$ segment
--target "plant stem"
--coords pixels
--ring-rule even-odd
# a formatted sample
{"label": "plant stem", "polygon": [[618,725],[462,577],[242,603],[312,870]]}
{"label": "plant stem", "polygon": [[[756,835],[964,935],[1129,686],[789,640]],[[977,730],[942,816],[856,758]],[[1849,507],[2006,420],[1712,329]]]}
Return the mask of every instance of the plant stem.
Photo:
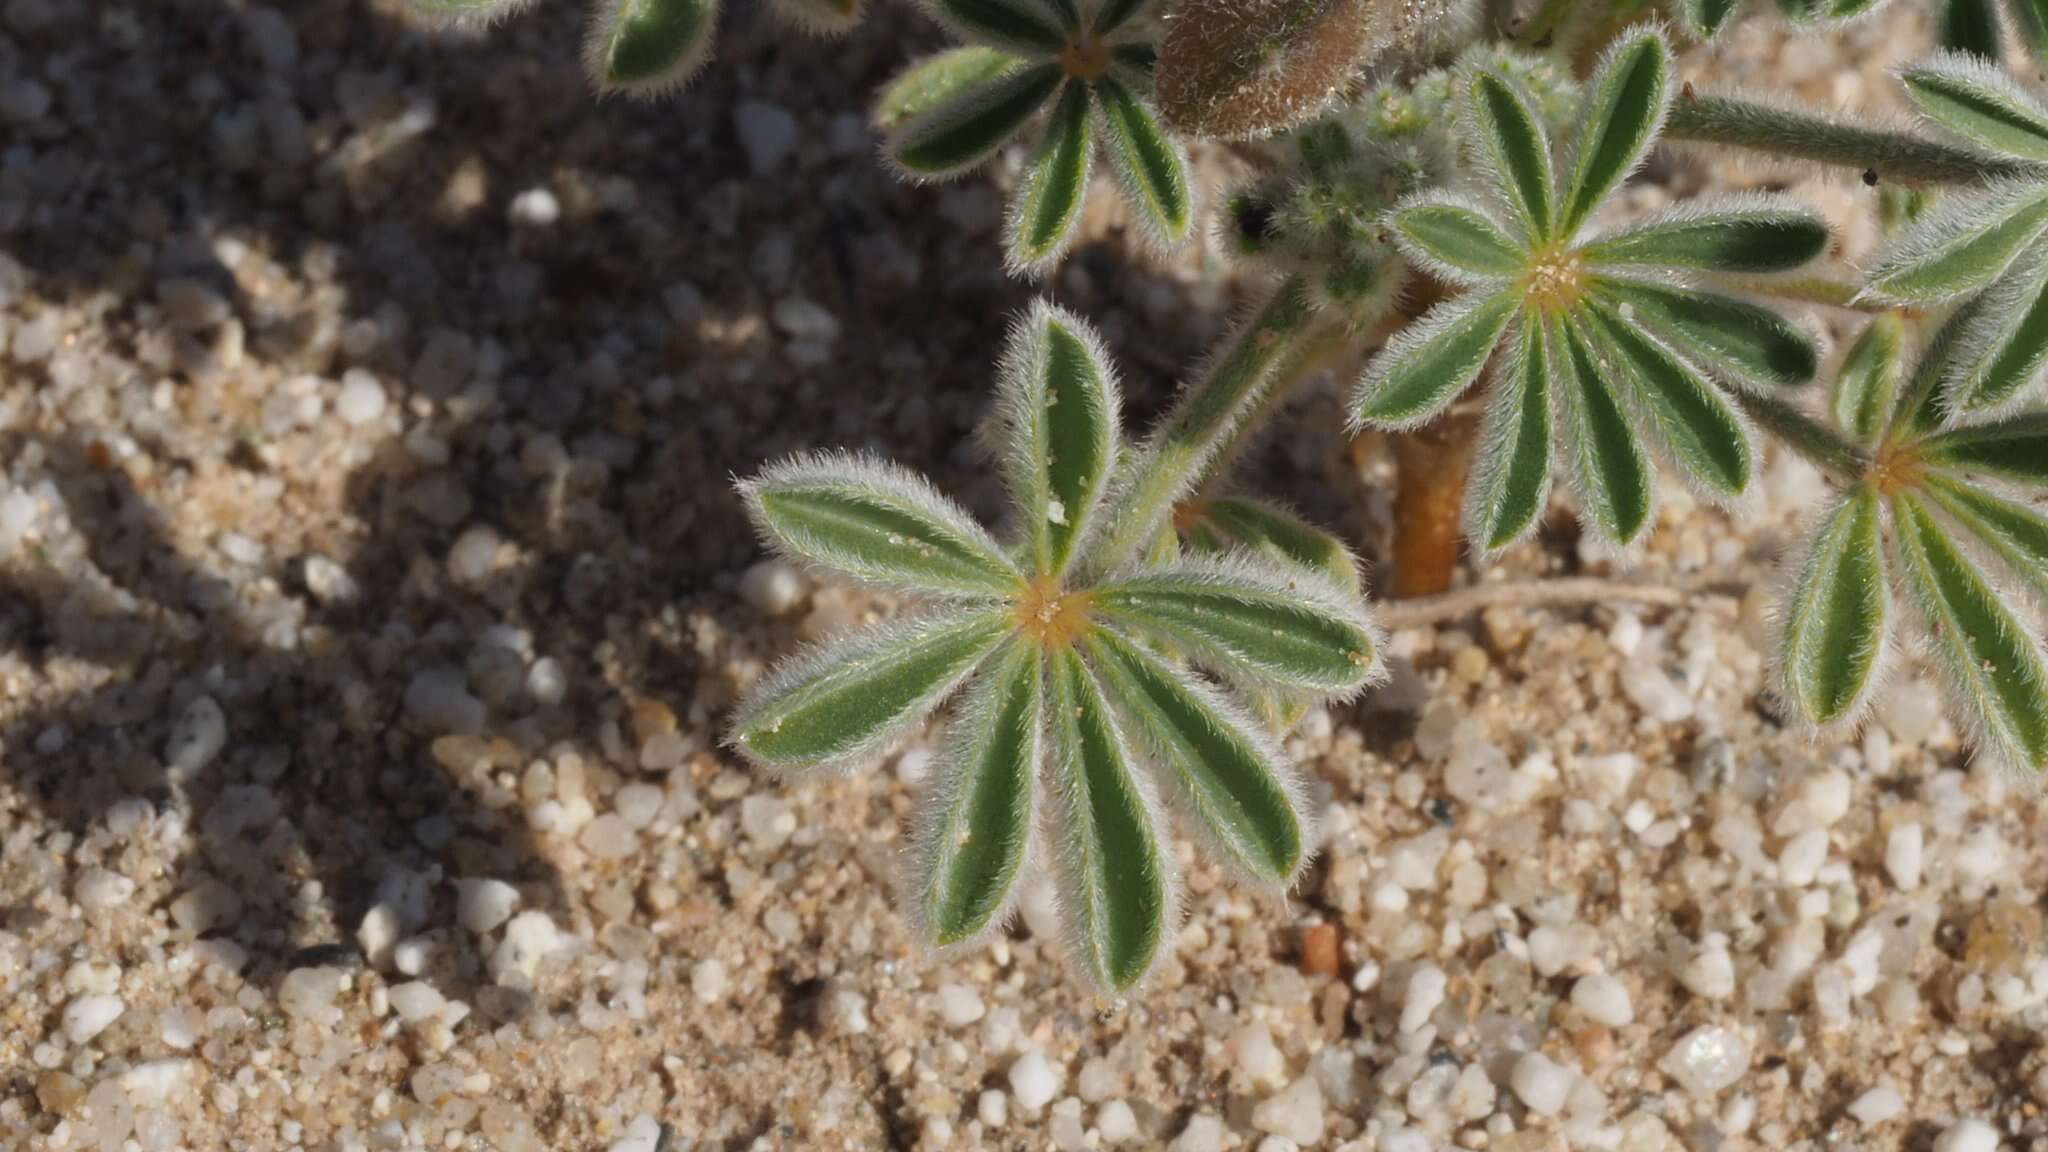
{"label": "plant stem", "polygon": [[1864,452],[1826,425],[1782,400],[1746,390],[1730,390],[1738,403],[1763,430],[1837,481],[1846,485],[1858,482],[1867,470],[1870,463]]}
{"label": "plant stem", "polygon": [[1172,509],[1204,473],[1205,466],[1231,442],[1232,436],[1261,403],[1276,374],[1274,370],[1308,329],[1312,310],[1299,277],[1291,277],[1280,284],[1262,306],[1245,322],[1200,378],[1190,384],[1143,447],[1126,460],[1107,536],[1087,556],[1087,569],[1097,573],[1112,571],[1144,552],[1171,515]]}
{"label": "plant stem", "polygon": [[2033,170],[2033,166],[1912,135],[1839,120],[1802,110],[1722,95],[1692,93],[1689,88],[1674,104],[1664,127],[1666,138],[1725,145],[1823,164],[1863,170],[1881,179],[1908,184],[1973,184]]}
{"label": "plant stem", "polygon": [[1339,325],[1313,325],[1296,340],[1292,351],[1279,363],[1257,403],[1239,419],[1225,442],[1202,468],[1193,487],[1206,497],[1214,497],[1255,436],[1291,401],[1302,386],[1355,347],[1356,337]]}
{"label": "plant stem", "polygon": [[1664,585],[1627,583],[1598,578],[1581,577],[1530,581],[1509,581],[1481,584],[1420,598],[1376,605],[1374,612],[1379,624],[1391,631],[1419,629],[1467,616],[1495,606],[1534,608],[1625,602],[1655,607],[1679,607],[1693,600],[1696,590]]}
{"label": "plant stem", "polygon": [[1874,302],[1858,301],[1863,289],[1857,284],[1824,276],[1778,278],[1763,277],[1733,281],[1730,286],[1745,293],[1814,304],[1855,312],[1876,313],[1889,310],[1889,306]]}
{"label": "plant stem", "polygon": [[1436,595],[1448,590],[1456,573],[1462,529],[1462,496],[1480,422],[1474,415],[1454,411],[1424,427],[1391,437],[1395,467],[1394,537],[1390,549],[1392,567],[1389,594],[1397,600]]}

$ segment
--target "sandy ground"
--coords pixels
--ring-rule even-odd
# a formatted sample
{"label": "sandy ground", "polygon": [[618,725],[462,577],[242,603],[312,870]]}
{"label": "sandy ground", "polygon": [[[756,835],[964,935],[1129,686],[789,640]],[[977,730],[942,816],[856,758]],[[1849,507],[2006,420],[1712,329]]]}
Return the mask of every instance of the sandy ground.
{"label": "sandy ground", "polygon": [[[141,1150],[1075,1148],[1467,1150],[2018,1149],[2048,1146],[2048,951],[2041,940],[2044,810],[2034,790],[1971,767],[1913,665],[1888,688],[1873,728],[1817,740],[1781,728],[1767,698],[1765,586],[1818,481],[1781,462],[1738,516],[1671,493],[1637,577],[1708,588],[1684,610],[1502,610],[1396,638],[1395,681],[1355,706],[1311,714],[1291,741],[1318,780],[1328,838],[1317,866],[1284,905],[1238,891],[1182,844],[1189,916],[1156,980],[1128,1004],[1097,1003],[1062,969],[1040,888],[1005,939],[945,963],[919,956],[890,905],[895,860],[930,736],[870,772],[798,787],[755,777],[716,744],[729,702],[778,653],[898,605],[761,567],[728,478],[802,446],[869,446],[922,468],[985,514],[999,495],[970,435],[985,413],[991,352],[1028,290],[999,272],[997,186],[908,189],[886,177],[860,115],[863,96],[934,32],[898,10],[835,46],[785,39],[751,6],[728,13],[720,60],[683,101],[594,103],[575,68],[579,12],[549,1],[482,41],[413,32],[381,6],[310,0],[269,8],[210,0],[0,4],[0,1148]],[[1212,253],[1147,263],[1106,204],[1049,292],[1102,326],[1142,420],[1223,325],[1239,292]],[[1345,468],[1327,395],[1287,418],[1247,475],[1378,554],[1386,476]],[[1767,74],[1830,106],[1879,100],[1879,70],[1914,44],[1911,17],[1811,45],[1745,32],[1693,71],[1754,86]],[[1595,571],[1561,507],[1538,539],[1477,579]],[[1676,158],[1637,191],[1639,207],[1726,183],[1785,183],[1771,173]],[[1842,223],[1845,257],[1873,242],[1859,183],[1796,180]]]}

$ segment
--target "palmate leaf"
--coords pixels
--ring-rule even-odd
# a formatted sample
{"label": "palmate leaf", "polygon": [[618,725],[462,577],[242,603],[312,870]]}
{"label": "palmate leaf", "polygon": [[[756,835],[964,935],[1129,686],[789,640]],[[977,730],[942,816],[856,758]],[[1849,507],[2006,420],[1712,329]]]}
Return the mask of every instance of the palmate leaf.
{"label": "palmate leaf", "polygon": [[1028,855],[1036,809],[1038,769],[1042,756],[1044,717],[1041,658],[1030,646],[1010,644],[968,693],[950,725],[948,746],[922,800],[910,868],[908,907],[922,937],[938,947],[950,947],[975,938],[999,924],[1012,903],[1015,884]]}
{"label": "palmate leaf", "polygon": [[1943,53],[1903,71],[1899,77],[1911,100],[1925,116],[1953,134],[1992,151],[2036,162],[2048,162],[2048,110],[2000,69],[1986,60],[1958,53]]}
{"label": "palmate leaf", "polygon": [[1637,31],[1619,38],[1608,51],[1587,88],[1581,129],[1569,182],[1552,235],[1571,237],[1609,194],[1637,167],[1657,135],[1669,106],[1669,47],[1656,31]]}
{"label": "palmate leaf", "polygon": [[1352,394],[1353,417],[1358,423],[1396,429],[1418,426],[1439,414],[1476,380],[1521,305],[1517,293],[1505,290],[1492,293],[1473,293],[1433,307],[1421,320],[1402,329],[1368,365]]}
{"label": "palmate leaf", "polygon": [[1825,252],[1831,237],[1825,221],[1810,209],[1795,205],[1769,202],[1761,197],[1744,197],[1721,203],[1706,201],[1672,209],[1628,227],[1602,236],[1581,250],[1588,264],[1663,269],[1685,269],[1732,273],[1773,273],[1800,267]]}
{"label": "palmate leaf", "polygon": [[1470,482],[1466,490],[1465,519],[1468,534],[1489,552],[1508,546],[1534,526],[1546,503],[1550,475],[1552,347],[1544,323],[1524,324],[1512,362],[1495,378]]}
{"label": "palmate leaf", "polygon": [[2003,560],[2013,574],[2028,583],[2048,602],[2048,517],[2037,511],[1994,494],[1962,478],[1936,473],[1925,479],[1925,491],[1945,512]]}
{"label": "palmate leaf", "polygon": [[1453,284],[1475,285],[1491,283],[1516,275],[1528,265],[1528,252],[1503,232],[1485,212],[1459,199],[1441,194],[1426,194],[1403,203],[1387,218],[1402,252],[1437,278]]}
{"label": "palmate leaf", "polygon": [[1739,496],[1747,487],[1751,471],[1751,452],[1747,428],[1736,413],[1694,366],[1602,305],[1589,307],[1596,344],[1614,365],[1607,379],[1628,381],[1628,392],[1648,418],[1670,456],[1683,473],[1710,492],[1725,497]]}
{"label": "palmate leaf", "polygon": [[1318,572],[1339,587],[1356,594],[1361,586],[1355,559],[1338,539],[1283,509],[1257,501],[1226,498],[1201,502],[1192,509],[1184,534],[1190,545],[1215,556],[1245,550]]}
{"label": "palmate leaf", "polygon": [[1060,910],[1071,948],[1088,978],[1107,993],[1120,994],[1140,983],[1159,955],[1176,902],[1171,862],[1162,846],[1162,824],[1149,781],[1138,771],[1127,742],[1099,688],[1077,654],[1069,649],[1051,655],[1050,749],[1054,795],[1052,804],[1059,847],[1056,871],[1060,884]]}
{"label": "palmate leaf", "polygon": [[1580,515],[1598,536],[1615,545],[1627,546],[1639,537],[1648,524],[1655,494],[1639,438],[1606,379],[1587,334],[1576,321],[1553,325],[1545,340],[1554,348],[1563,348],[1563,354],[1554,356],[1555,384],[1562,416],[1559,436],[1570,482],[1578,500]]}
{"label": "palmate leaf", "polygon": [[939,178],[958,174],[978,166],[1007,144],[1044,106],[1062,86],[1063,72],[1057,64],[1042,64],[1000,75],[933,107],[902,125],[888,142],[887,153],[906,174],[918,178]]}
{"label": "palmate leaf", "polygon": [[1186,237],[1192,217],[1186,156],[1160,129],[1152,110],[1115,76],[1107,75],[1093,82],[1099,105],[1099,121],[1106,151],[1117,174],[1124,198],[1148,236],[1162,244],[1176,244]]}
{"label": "palmate leaf", "polygon": [[595,8],[595,22],[585,48],[586,66],[599,85],[606,90],[653,96],[685,84],[708,57],[719,8],[718,0],[604,0]]}
{"label": "palmate leaf", "polygon": [[1066,43],[1066,34],[1047,7],[1033,0],[923,0],[924,7],[939,22],[964,41],[981,44],[1026,56],[1055,56]]}
{"label": "palmate leaf", "polygon": [[1936,435],[1922,442],[1919,451],[1924,462],[1968,475],[1989,476],[2035,487],[2048,487],[2048,413],[2036,413],[1988,424],[1975,425]]}
{"label": "palmate leaf", "polygon": [[1752,386],[1795,387],[1810,382],[1818,372],[1820,356],[1814,336],[1801,325],[1771,309],[1718,294],[1603,274],[1593,280],[1592,295],[1630,322],[1641,326],[1728,382]]}
{"label": "palmate leaf", "polygon": [[1023,66],[1020,58],[984,45],[966,45],[937,53],[909,66],[890,81],[876,101],[870,117],[875,126],[888,132],[932,109],[951,102]]}
{"label": "palmate leaf", "polygon": [[783,663],[749,694],[736,713],[731,736],[732,744],[756,763],[781,771],[843,767],[858,764],[886,750],[932,711],[999,646],[1012,627],[1008,612],[1002,608],[958,609],[908,621],[894,621]]}
{"label": "palmate leaf", "polygon": [[1066,82],[1025,169],[1021,183],[1009,207],[1006,228],[1007,263],[1013,272],[1035,273],[1056,262],[1064,252],[1078,218],[1087,187],[1093,147],[1089,129],[1091,98],[1088,86],[1075,80]]}
{"label": "palmate leaf", "polygon": [[1175,647],[1220,673],[1248,683],[1301,692],[1343,696],[1364,687],[1378,670],[1377,634],[1352,595],[1305,570],[1238,560],[1187,559],[1169,569],[1144,572],[1107,582],[1093,590],[1091,606],[1099,618],[1130,633]]}
{"label": "palmate leaf", "polygon": [[1959,354],[1952,359],[1944,384],[1947,411],[1957,416],[1986,412],[2025,398],[2048,370],[2048,253],[2039,252],[2019,262],[1984,293],[1980,309],[1959,337]]}
{"label": "palmate leaf", "polygon": [[1786,613],[1780,655],[1787,699],[1807,723],[1826,725],[1853,716],[1867,697],[1885,648],[1889,616],[1878,498],[1869,488],[1860,488],[1830,511],[1814,537]]}
{"label": "palmate leaf", "polygon": [[1470,145],[1479,160],[1481,169],[1490,175],[1503,204],[1510,208],[1524,238],[1537,242],[1549,237],[1555,208],[1550,148],[1541,120],[1531,109],[1528,102],[1511,81],[1491,71],[1479,71],[1469,81],[1466,96],[1466,116],[1471,129]]}
{"label": "palmate leaf", "polygon": [[1991,283],[2048,230],[2048,183],[2014,178],[1988,186],[1981,191],[1950,195],[1908,229],[1880,258],[1871,273],[1866,293],[1873,300],[1892,303],[1943,303]]}
{"label": "palmate leaf", "polygon": [[916,473],[868,457],[837,453],[821,453],[782,461],[739,486],[755,525],[769,544],[791,558],[874,585],[943,597],[992,597],[1013,594],[1025,580],[986,531],[965,510],[942,495]]}
{"label": "palmate leaf", "polygon": [[1835,378],[1832,410],[1837,423],[1861,445],[1873,445],[1884,432],[1895,407],[1903,373],[1905,321],[1897,312],[1887,312],[1874,316],[1847,353]]}
{"label": "palmate leaf", "polygon": [[1106,630],[1097,629],[1087,640],[1087,660],[1124,722],[1124,728],[1158,776],[1166,793],[1219,853],[1257,883],[1283,888],[1290,884],[1306,858],[1308,817],[1305,794],[1276,742],[1252,718],[1185,670],[1171,667],[1145,649]]}
{"label": "palmate leaf", "polygon": [[2038,639],[1995,591],[1917,496],[1901,492],[1890,499],[1905,578],[1929,623],[1934,646],[1955,692],[1970,712],[1982,742],[2014,766],[2037,772],[2048,762],[2048,664]]}
{"label": "palmate leaf", "polygon": [[1024,510],[1026,547],[1034,573],[1053,576],[1063,573],[1078,541],[1088,532],[1116,464],[1120,399],[1116,378],[1092,328],[1067,312],[1039,300],[1013,332],[999,372],[998,402],[1003,428],[1002,464],[1017,506]]}

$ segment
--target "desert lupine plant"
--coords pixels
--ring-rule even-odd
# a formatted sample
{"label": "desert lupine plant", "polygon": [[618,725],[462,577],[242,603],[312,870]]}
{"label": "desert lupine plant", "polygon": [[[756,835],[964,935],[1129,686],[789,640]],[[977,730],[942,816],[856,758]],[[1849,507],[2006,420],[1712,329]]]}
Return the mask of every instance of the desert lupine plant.
{"label": "desert lupine plant", "polygon": [[1467,507],[1470,536],[1491,551],[1528,532],[1545,505],[1555,443],[1590,528],[1618,546],[1634,542],[1649,524],[1654,490],[1645,443],[1656,444],[1690,482],[1714,497],[1737,498],[1749,485],[1754,455],[1740,394],[1804,383],[1816,372],[1817,353],[1805,331],[1767,308],[1705,289],[1698,278],[1713,274],[1753,276],[1794,269],[1822,253],[1830,238],[1823,222],[1809,210],[1762,198],[1686,206],[1619,228],[1594,227],[1592,218],[1649,151],[1670,100],[1669,52],[1661,33],[1643,30],[1618,41],[1586,87],[1575,147],[1555,150],[1539,117],[1508,76],[1483,69],[1461,79],[1461,116],[1481,179],[1479,189],[1431,191],[1404,200],[1388,217],[1388,228],[1410,260],[1458,294],[1400,332],[1370,364],[1353,394],[1354,416],[1365,425],[1405,429],[1432,421],[1497,361]]}
{"label": "desert lupine plant", "polygon": [[[683,87],[709,58],[722,0],[596,0],[583,53],[588,74],[601,91],[655,97]],[[770,7],[792,27],[819,34],[839,34],[852,27],[860,18],[862,0],[774,0]],[[411,0],[415,9],[432,19],[465,24],[490,23],[521,9],[528,0]]]}
{"label": "desert lupine plant", "polygon": [[896,124],[886,150],[901,171],[915,180],[943,179],[974,170],[1042,121],[1009,210],[1004,236],[1011,270],[1034,275],[1058,261],[1075,233],[1098,142],[1110,161],[1127,205],[1144,235],[1159,245],[1177,244],[1187,237],[1193,213],[1185,152],[1160,127],[1149,97],[1155,54],[1146,0],[1057,0],[927,0],[931,14],[968,45],[913,65],[886,90],[876,118]]}
{"label": "desert lupine plant", "polygon": [[1243,878],[1276,891],[1290,884],[1312,847],[1305,791],[1272,731],[1240,701],[1249,693],[1315,698],[1358,692],[1375,672],[1376,637],[1354,586],[1332,576],[1350,557],[1270,555],[1260,542],[1299,535],[1245,507],[1219,513],[1248,547],[1185,560],[1125,544],[1159,539],[1163,506],[1146,494],[1178,490],[1188,473],[1184,455],[1163,450],[1196,424],[1183,416],[1139,452],[1122,443],[1116,379],[1092,332],[1077,318],[1041,303],[1022,320],[1005,355],[998,391],[1002,468],[1016,513],[1015,538],[1003,544],[920,478],[879,461],[841,455],[796,457],[742,485],[753,519],[770,545],[802,564],[929,601],[928,609],[789,661],[768,676],[739,708],[731,742],[760,765],[787,772],[853,766],[872,759],[957,695],[949,739],[917,817],[906,911],[930,944],[947,948],[978,937],[1003,921],[1034,843],[1046,841],[1074,962],[1098,988],[1115,995],[1134,987],[1155,964],[1175,916],[1175,880],[1161,800]]}
{"label": "desert lupine plant", "polygon": [[1785,697],[1802,718],[1817,725],[1846,723],[1860,716],[1894,649],[1894,588],[1900,588],[1919,619],[1925,648],[1941,667],[1978,743],[2007,765],[2030,770],[2048,768],[2048,660],[2037,632],[2036,598],[2048,593],[2048,518],[2035,507],[2048,491],[2048,413],[1954,420],[1945,413],[1958,366],[1977,360],[1972,333],[1987,298],[1982,297],[1953,314],[1930,338],[1905,387],[1899,387],[1905,354],[1892,317],[1878,317],[1853,350],[1837,383],[1836,412],[1858,443],[1821,456],[1845,480],[1844,491],[1820,518],[1785,609],[1781,657]]}

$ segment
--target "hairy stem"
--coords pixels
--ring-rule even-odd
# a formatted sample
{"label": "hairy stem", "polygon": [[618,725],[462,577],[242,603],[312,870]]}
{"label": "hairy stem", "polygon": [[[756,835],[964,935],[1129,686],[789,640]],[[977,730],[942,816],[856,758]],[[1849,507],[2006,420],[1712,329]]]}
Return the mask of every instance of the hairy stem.
{"label": "hairy stem", "polygon": [[1454,411],[1422,428],[1391,437],[1396,474],[1393,541],[1390,550],[1392,567],[1389,594],[1398,600],[1439,594],[1449,588],[1455,575],[1462,532],[1462,496],[1470,463],[1476,446],[1479,423],[1476,415]]}
{"label": "hairy stem", "polygon": [[1107,535],[1091,552],[1086,566],[1093,572],[1110,572],[1143,553],[1167,521],[1175,505],[1203,475],[1206,465],[1225,449],[1250,414],[1256,412],[1276,376],[1275,367],[1285,359],[1308,328],[1312,312],[1299,277],[1289,277],[1237,332],[1200,378],[1190,384],[1142,448],[1128,458]]}
{"label": "hairy stem", "polygon": [[1833,479],[1845,485],[1857,483],[1868,469],[1869,461],[1864,452],[1831,428],[1784,401],[1746,390],[1731,390],[1730,394],[1765,433],[1802,457]]}
{"label": "hairy stem", "polygon": [[1782,278],[1760,277],[1730,281],[1729,286],[1739,291],[1755,295],[1819,305],[1855,312],[1878,313],[1890,310],[1890,306],[1861,299],[1862,287],[1856,283],[1824,276],[1795,276]]}
{"label": "hairy stem", "polygon": [[1420,629],[1460,618],[1494,607],[1536,608],[1624,602],[1654,607],[1679,607],[1693,601],[1701,590],[1653,584],[1627,583],[1604,579],[1579,577],[1531,581],[1510,581],[1481,584],[1416,599],[1381,604],[1374,609],[1375,619],[1390,631]]}
{"label": "hairy stem", "polygon": [[2030,170],[2031,165],[1903,133],[1840,120],[1802,110],[1719,95],[1688,92],[1673,104],[1663,132],[1670,139],[1722,145],[1872,173],[1878,178],[1911,185],[1977,183]]}
{"label": "hairy stem", "polygon": [[1246,411],[1224,443],[1200,471],[1194,486],[1204,497],[1215,497],[1227,482],[1229,474],[1256,437],[1293,398],[1300,388],[1349,352],[1359,351],[1354,335],[1340,326],[1323,324],[1306,330],[1276,369],[1255,406]]}

